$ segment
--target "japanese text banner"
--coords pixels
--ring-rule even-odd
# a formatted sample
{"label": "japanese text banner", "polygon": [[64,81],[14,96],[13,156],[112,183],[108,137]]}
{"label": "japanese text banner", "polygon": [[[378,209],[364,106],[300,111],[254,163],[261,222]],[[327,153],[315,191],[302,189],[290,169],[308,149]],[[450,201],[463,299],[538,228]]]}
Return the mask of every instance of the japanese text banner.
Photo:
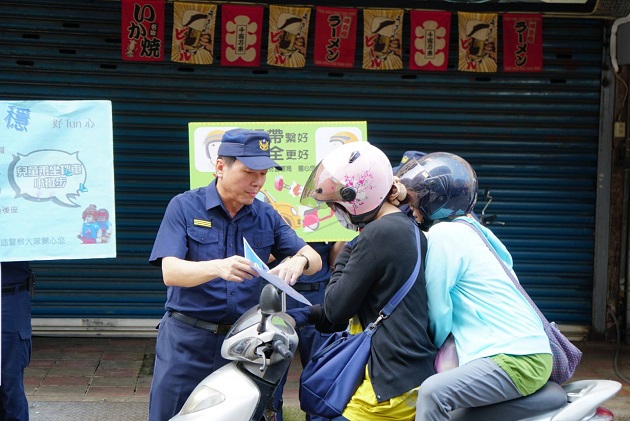
{"label": "japanese text banner", "polygon": [[165,0],[122,0],[121,27],[121,52],[123,60],[136,61],[164,61],[164,20]]}
{"label": "japanese text banner", "polygon": [[292,68],[300,68],[305,66],[306,62],[309,23],[310,19],[310,8],[306,7],[288,7],[271,5],[269,8],[269,22],[268,55],[267,64],[274,66]]}
{"label": "japanese text banner", "polygon": [[503,14],[503,68],[505,72],[538,72],[542,71],[543,62],[542,39],[542,14]]}
{"label": "japanese text banner", "polygon": [[0,200],[2,204],[0,216],[0,261],[25,261],[116,257],[116,220],[114,191],[112,113],[111,101],[0,101],[0,109],[5,125],[0,126]]}
{"label": "japanese text banner", "polygon": [[447,71],[451,20],[451,12],[410,10],[411,28],[411,44],[409,68],[412,70]]}
{"label": "japanese text banner", "polygon": [[317,66],[343,68],[352,68],[355,60],[357,21],[358,13],[357,9],[351,8],[342,8],[316,7],[314,55],[314,64]]}
{"label": "japanese text banner", "polygon": [[358,233],[343,228],[338,222],[333,211],[324,204],[312,207],[301,204],[299,200],[304,186],[311,172],[324,156],[338,146],[348,143],[367,140],[367,125],[365,121],[323,121],[321,122],[207,122],[189,123],[190,187],[195,188],[208,185],[214,178],[219,147],[223,133],[228,130],[239,127],[266,131],[271,138],[270,157],[283,167],[282,171],[272,168],[268,170],[266,182],[256,198],[272,205],[297,234],[306,241],[346,241],[355,237]]}
{"label": "japanese text banner", "polygon": [[260,56],[262,33],[263,14],[264,10],[262,6],[238,6],[223,4],[221,9],[222,13],[222,51],[221,66],[240,66],[244,67],[251,66],[259,66],[261,60]]}
{"label": "japanese text banner", "polygon": [[173,19],[172,46],[171,61],[193,64],[213,64],[213,52],[215,25],[217,10],[217,6],[213,4],[194,3],[182,2],[174,2]]}
{"label": "japanese text banner", "polygon": [[364,9],[363,13],[364,19],[364,30],[363,69],[372,70],[397,70],[402,69],[402,40],[404,9]]}
{"label": "japanese text banner", "polygon": [[461,71],[476,72],[497,72],[497,39],[498,15],[495,13],[478,13],[458,12],[458,19],[459,45],[459,63],[458,68]]}

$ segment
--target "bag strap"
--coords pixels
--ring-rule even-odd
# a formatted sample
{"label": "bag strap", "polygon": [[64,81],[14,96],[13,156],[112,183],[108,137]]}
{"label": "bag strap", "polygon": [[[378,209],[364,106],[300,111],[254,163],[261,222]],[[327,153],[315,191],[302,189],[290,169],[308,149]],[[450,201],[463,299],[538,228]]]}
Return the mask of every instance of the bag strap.
{"label": "bag strap", "polygon": [[504,261],[499,257],[494,248],[489,242],[484,234],[480,231],[478,227],[466,220],[462,219],[455,219],[453,222],[467,225],[473,229],[500,263],[505,272],[511,280],[515,286],[520,292],[523,296],[530,304],[538,315],[544,324],[549,322],[524,289],[520,283],[515,277],[514,273],[510,270],[508,268]]}
{"label": "bag strap", "polygon": [[406,295],[414,284],[418,276],[422,261],[422,255],[419,229],[414,223],[415,229],[415,234],[418,256],[416,264],[412,273],[408,279],[384,307],[380,312],[378,317],[375,322],[369,324],[365,331],[367,333],[371,336],[376,330],[381,321],[389,317],[396,307]]}

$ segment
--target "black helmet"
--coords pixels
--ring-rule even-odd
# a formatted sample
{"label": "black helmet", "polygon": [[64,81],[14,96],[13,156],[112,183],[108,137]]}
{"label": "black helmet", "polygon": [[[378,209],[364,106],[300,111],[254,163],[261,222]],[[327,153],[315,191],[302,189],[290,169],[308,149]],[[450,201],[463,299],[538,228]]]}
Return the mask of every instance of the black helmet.
{"label": "black helmet", "polygon": [[451,217],[466,215],[472,211],[476,202],[478,185],[477,176],[468,162],[456,155],[444,152],[435,152],[409,161],[398,170],[395,174],[411,194],[409,198],[411,205],[420,211],[423,217],[423,228],[428,228],[435,221]]}

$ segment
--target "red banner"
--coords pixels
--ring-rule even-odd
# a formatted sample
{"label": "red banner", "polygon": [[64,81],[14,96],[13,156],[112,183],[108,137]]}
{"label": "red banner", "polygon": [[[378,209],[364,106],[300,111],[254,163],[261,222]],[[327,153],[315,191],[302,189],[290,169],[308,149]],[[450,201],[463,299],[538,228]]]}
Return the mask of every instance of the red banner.
{"label": "red banner", "polygon": [[164,61],[164,26],[165,0],[122,0],[121,29],[121,51],[123,60],[136,61]]}
{"label": "red banner", "polygon": [[410,10],[411,26],[411,43],[409,68],[412,70],[447,71],[451,20],[451,12]]}
{"label": "red banner", "polygon": [[316,11],[315,24],[314,63],[317,66],[344,68],[352,68],[354,64],[355,58],[357,23],[358,11],[354,8],[339,8],[321,7],[317,6]]}
{"label": "red banner", "polygon": [[264,10],[262,6],[238,6],[223,4],[222,9],[222,51],[221,66],[228,66],[255,67],[260,65],[260,60],[263,18],[263,12]]}
{"label": "red banner", "polygon": [[506,72],[538,72],[542,71],[542,59],[543,55],[542,48],[542,14],[503,14],[503,70]]}

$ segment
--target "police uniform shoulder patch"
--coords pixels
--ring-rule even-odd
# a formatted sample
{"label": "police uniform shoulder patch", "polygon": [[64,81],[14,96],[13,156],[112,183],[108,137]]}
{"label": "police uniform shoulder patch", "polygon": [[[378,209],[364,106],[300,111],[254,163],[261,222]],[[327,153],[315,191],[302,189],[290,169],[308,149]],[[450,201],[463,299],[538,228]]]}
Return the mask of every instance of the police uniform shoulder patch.
{"label": "police uniform shoulder patch", "polygon": [[203,220],[199,219],[193,219],[193,225],[202,227],[211,228],[212,226],[212,222],[210,221]]}

